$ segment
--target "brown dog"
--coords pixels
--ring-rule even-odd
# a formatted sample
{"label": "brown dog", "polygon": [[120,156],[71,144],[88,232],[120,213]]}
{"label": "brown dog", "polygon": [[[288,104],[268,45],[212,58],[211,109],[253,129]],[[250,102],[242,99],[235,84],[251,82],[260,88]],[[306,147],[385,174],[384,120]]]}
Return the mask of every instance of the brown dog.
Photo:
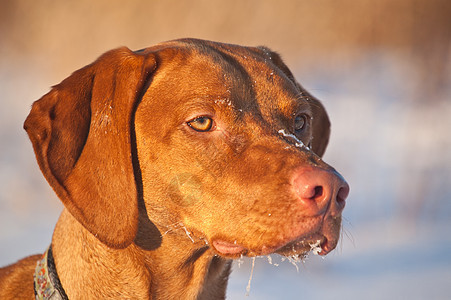
{"label": "brown dog", "polygon": [[232,258],[276,253],[287,256],[302,256],[316,246],[323,256],[336,247],[341,225],[341,214],[350,188],[336,171],[321,160],[329,138],[329,121],[323,106],[300,86],[277,54],[264,47],[252,48],[191,39],[167,42],[135,52],[122,48],[107,52],[95,62],[75,72],[35,103],[25,123],[43,174],[65,206],[55,229],[51,246],[44,256],[31,256],[0,270],[0,299],[32,299],[35,292],[38,299],[104,299],[108,298],[149,299],[224,299]]}

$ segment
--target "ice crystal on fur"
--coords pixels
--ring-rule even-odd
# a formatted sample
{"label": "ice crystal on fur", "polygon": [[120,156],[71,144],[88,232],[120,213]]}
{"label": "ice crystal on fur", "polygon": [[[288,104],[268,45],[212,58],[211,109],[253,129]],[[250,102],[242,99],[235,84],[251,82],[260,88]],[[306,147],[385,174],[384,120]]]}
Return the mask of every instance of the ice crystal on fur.
{"label": "ice crystal on fur", "polygon": [[310,248],[310,251],[315,255],[319,255],[320,252],[321,254],[322,248],[320,246],[321,241],[319,240],[317,240],[316,243],[311,243],[309,244]]}
{"label": "ice crystal on fur", "polygon": [[251,286],[252,276],[253,278],[253,273],[255,265],[255,261],[256,257],[253,257],[252,260],[252,264],[250,276],[247,287],[246,288],[246,296],[249,296]]}

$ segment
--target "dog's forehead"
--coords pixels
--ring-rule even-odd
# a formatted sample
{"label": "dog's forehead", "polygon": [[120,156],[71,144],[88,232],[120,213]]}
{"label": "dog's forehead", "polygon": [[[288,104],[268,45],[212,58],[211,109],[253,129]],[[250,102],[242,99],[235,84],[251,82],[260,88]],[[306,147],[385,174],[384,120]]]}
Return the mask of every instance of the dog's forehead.
{"label": "dog's forehead", "polygon": [[299,98],[299,91],[296,86],[272,59],[269,49],[262,47],[249,47],[192,39],[184,39],[165,43],[157,46],[158,54],[161,58],[161,73],[169,77],[173,82],[177,81],[186,83],[181,88],[190,89],[185,91],[184,95],[190,94],[194,97],[207,98],[219,105],[221,104],[230,106],[242,111],[255,111],[255,106],[259,106],[264,110],[272,111],[276,108],[292,106]]}

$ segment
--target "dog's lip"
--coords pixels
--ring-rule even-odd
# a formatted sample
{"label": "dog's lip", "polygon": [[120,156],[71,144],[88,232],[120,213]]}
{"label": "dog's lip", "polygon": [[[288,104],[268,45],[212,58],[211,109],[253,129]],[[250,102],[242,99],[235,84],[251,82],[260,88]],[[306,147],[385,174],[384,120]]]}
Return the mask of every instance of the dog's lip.
{"label": "dog's lip", "polygon": [[223,240],[215,240],[211,243],[214,247],[220,254],[230,256],[235,256],[243,254],[245,252],[245,248],[242,246],[237,244],[235,240],[234,244]]}
{"label": "dog's lip", "polygon": [[233,258],[244,255],[251,256],[261,256],[273,254],[273,253],[286,256],[304,255],[311,251],[312,251],[319,255],[325,255],[333,250],[334,246],[330,247],[327,237],[318,234],[307,237],[299,238],[295,240],[278,247],[264,246],[259,251],[254,251],[246,248],[234,242],[233,243],[222,240],[214,240],[212,244],[214,248],[220,255]]}

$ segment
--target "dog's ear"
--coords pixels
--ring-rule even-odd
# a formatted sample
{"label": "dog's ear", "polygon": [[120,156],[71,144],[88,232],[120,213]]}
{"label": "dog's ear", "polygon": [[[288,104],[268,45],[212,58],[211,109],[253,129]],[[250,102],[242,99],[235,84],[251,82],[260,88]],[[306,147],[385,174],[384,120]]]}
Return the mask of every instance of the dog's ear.
{"label": "dog's ear", "polygon": [[320,101],[311,95],[297,82],[289,68],[285,64],[280,56],[276,53],[265,47],[258,47],[264,54],[270,58],[271,62],[275,65],[286,75],[289,80],[291,80],[310,105],[313,116],[312,127],[313,125],[311,147],[312,151],[319,156],[322,157],[327,147],[330,135],[330,121],[327,113]]}
{"label": "dog's ear", "polygon": [[47,180],[66,207],[79,222],[100,240],[111,247],[122,248],[130,244],[136,235],[138,224],[138,197],[133,164],[132,149],[134,142],[133,120],[135,107],[144,93],[146,82],[156,66],[155,57],[151,54],[137,54],[124,47],[106,53],[93,63],[75,72],[34,103],[31,111],[25,122],[24,127],[30,137],[40,167]]}
{"label": "dog's ear", "polygon": [[304,95],[308,96],[308,102],[311,108],[313,121],[312,119],[312,136],[311,147],[313,152],[322,157],[326,150],[329,141],[330,133],[330,128],[331,124],[327,113],[324,107],[320,101],[306,92],[298,83],[300,89],[303,90]]}

